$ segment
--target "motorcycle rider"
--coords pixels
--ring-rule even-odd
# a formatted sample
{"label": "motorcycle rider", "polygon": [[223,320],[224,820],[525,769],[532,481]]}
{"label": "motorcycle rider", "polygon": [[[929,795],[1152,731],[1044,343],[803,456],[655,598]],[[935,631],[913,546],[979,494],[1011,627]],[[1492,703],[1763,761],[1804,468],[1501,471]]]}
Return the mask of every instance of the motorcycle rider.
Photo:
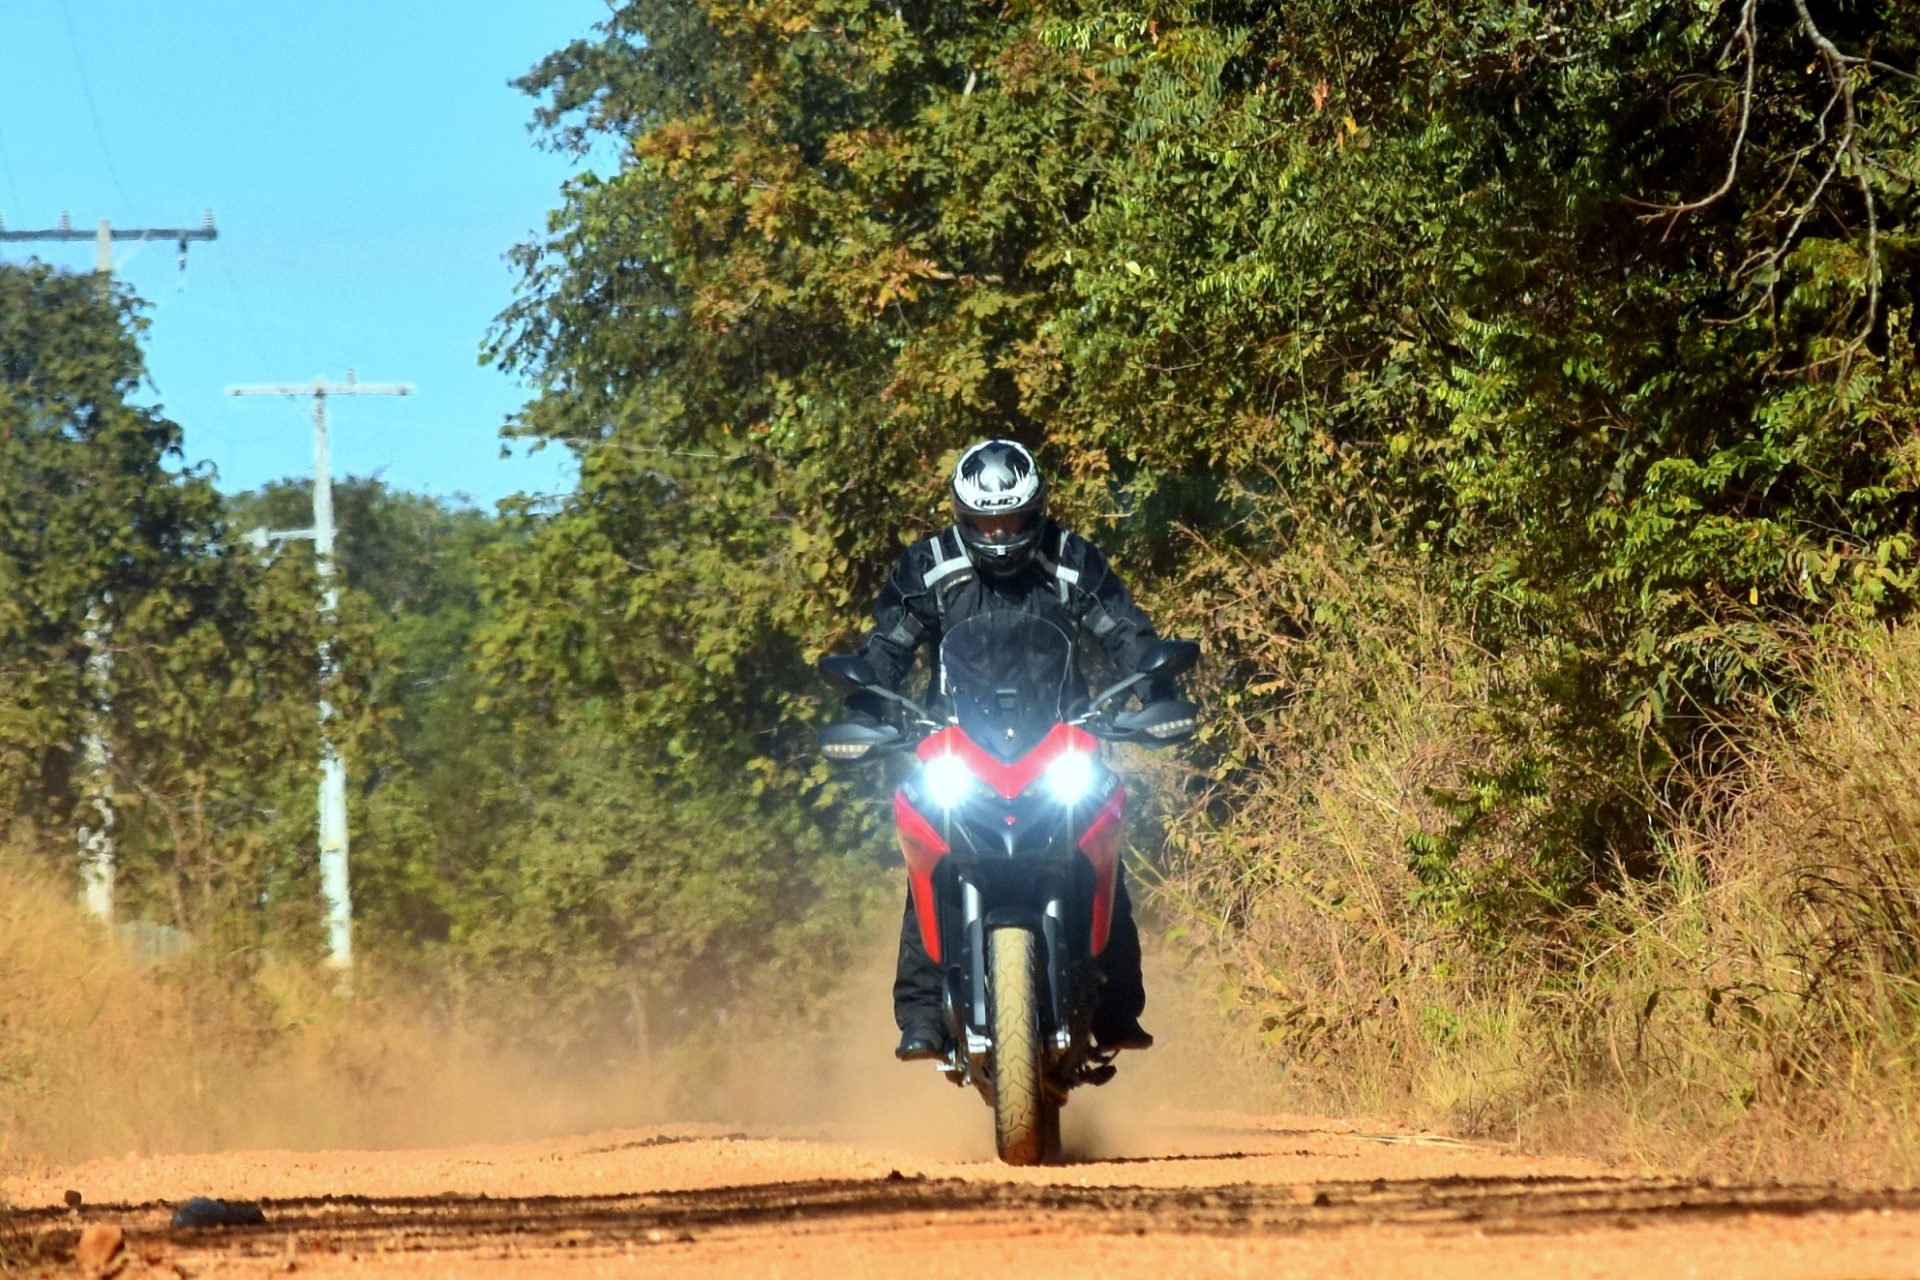
{"label": "motorcycle rider", "polygon": [[[989,439],[964,450],[950,482],[954,524],[906,549],[872,609],[875,624],[859,649],[886,686],[898,693],[922,645],[935,653],[945,632],[969,618],[990,611],[1018,611],[1046,618],[1075,640],[1077,657],[1080,636],[1091,637],[1120,672],[1131,673],[1156,632],[1099,550],[1046,515],[1046,483],[1030,450],[1010,439]],[[1154,1042],[1138,1021],[1145,1004],[1138,933],[1122,875],[1117,885],[1109,943],[1096,962],[1104,977],[1092,1027],[1095,1043],[1103,1049],[1144,1049]],[[945,1051],[942,974],[926,952],[909,896],[903,917],[893,998],[901,1038],[895,1055],[903,1060],[941,1057]],[[876,724],[885,721],[889,705],[878,694],[863,689],[848,699],[854,717]],[[1157,682],[1147,687],[1147,702],[1174,696]]]}

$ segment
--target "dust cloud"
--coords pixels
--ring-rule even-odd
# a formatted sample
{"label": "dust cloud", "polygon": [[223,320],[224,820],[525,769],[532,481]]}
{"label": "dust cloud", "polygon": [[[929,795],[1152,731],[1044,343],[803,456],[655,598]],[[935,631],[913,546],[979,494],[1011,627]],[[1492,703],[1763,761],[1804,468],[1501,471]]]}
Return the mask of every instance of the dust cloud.
{"label": "dust cloud", "polygon": [[[506,1038],[484,1025],[449,1026],[400,994],[341,1002],[309,975],[280,970],[245,1002],[215,987],[196,993],[111,948],[43,885],[0,875],[1,944],[0,1173],[109,1155],[253,1149],[388,1149],[522,1140],[693,1121],[802,1136],[933,1161],[992,1161],[992,1118],[976,1091],[953,1087],[930,1063],[897,1063],[890,1002],[895,935],[890,912],[868,924],[859,962],[816,1015],[735,1016],[721,1032],[642,1057],[628,1044],[567,1048]],[[1149,953],[1147,1023],[1159,1038],[1152,1051],[1124,1055],[1114,1083],[1076,1091],[1062,1118],[1067,1150],[1088,1159],[1141,1154],[1176,1140],[1185,1115],[1212,1109],[1246,1109],[1270,1083],[1271,1071],[1249,1061],[1214,999],[1171,959]]]}
{"label": "dust cloud", "polygon": [[652,1122],[666,1113],[666,1094],[652,1074],[612,1056],[567,1058],[535,1043],[508,1047],[478,1028],[450,1028],[408,998],[341,1001],[324,980],[296,968],[270,965],[244,986],[193,966],[191,957],[156,966],[111,940],[77,910],[63,886],[0,853],[0,1174],[109,1155],[208,1152],[222,1149],[380,1147],[540,1137],[589,1128]]}
{"label": "dust cloud", "polygon": [[[891,1055],[898,1036],[890,1011],[895,939],[891,927],[879,928],[814,1027],[767,1030],[740,1041],[758,1046],[751,1061],[734,1061],[712,1077],[710,1087],[686,1097],[684,1117],[718,1124],[790,1130],[794,1135],[922,1160],[960,1163],[994,1160],[992,1116],[977,1090],[953,1086],[932,1062],[899,1063]],[[1177,1150],[1205,1112],[1257,1110],[1277,1103],[1275,1070],[1247,1050],[1248,1038],[1194,973],[1147,937],[1148,1008],[1142,1020],[1157,1036],[1154,1049],[1120,1055],[1118,1077],[1105,1086],[1076,1089],[1063,1113],[1063,1145],[1070,1160],[1104,1160]]]}

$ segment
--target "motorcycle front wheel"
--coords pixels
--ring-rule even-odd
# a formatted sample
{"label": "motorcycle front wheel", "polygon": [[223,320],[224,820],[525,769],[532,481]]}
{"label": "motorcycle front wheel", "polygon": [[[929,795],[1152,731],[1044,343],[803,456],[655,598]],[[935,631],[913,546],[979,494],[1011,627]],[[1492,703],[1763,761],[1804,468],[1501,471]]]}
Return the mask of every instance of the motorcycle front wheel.
{"label": "motorcycle front wheel", "polygon": [[992,1027],[994,1046],[992,1069],[996,1147],[1000,1160],[1011,1165],[1037,1165],[1057,1156],[1059,1125],[1056,1103],[1046,1087],[1041,1071],[1042,1053],[1037,984],[1035,978],[1036,938],[1025,928],[1004,927],[991,931],[988,941]]}

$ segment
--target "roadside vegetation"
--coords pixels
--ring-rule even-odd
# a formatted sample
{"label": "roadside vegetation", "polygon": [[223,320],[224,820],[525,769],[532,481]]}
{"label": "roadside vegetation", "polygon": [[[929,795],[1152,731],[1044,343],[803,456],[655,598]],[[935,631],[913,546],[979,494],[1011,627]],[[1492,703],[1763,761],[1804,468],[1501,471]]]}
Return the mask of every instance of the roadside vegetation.
{"label": "roadside vegetation", "polygon": [[[673,1114],[689,1086],[670,1064],[643,1064],[613,1045],[548,1044],[499,1034],[500,1018],[450,1018],[422,990],[390,990],[342,1001],[319,966],[290,958],[262,957],[243,974],[196,949],[155,961],[85,917],[66,891],[14,851],[0,853],[0,1176],[44,1170],[102,1155],[257,1148],[390,1147],[528,1138],[634,1124]],[[7,1246],[4,1198],[0,1198],[0,1260]]]}
{"label": "roadside vegetation", "polygon": [[[1154,899],[1179,948],[1225,995],[1307,1105],[1446,1124],[1458,1132],[1630,1159],[1652,1167],[1739,1176],[1920,1178],[1914,1064],[1920,1049],[1920,737],[1920,629],[1876,624],[1782,645],[1793,674],[1793,706],[1729,707],[1717,723],[1716,749],[1733,754],[1669,776],[1657,802],[1653,845],[1639,864],[1614,863],[1570,901],[1549,881],[1531,825],[1548,812],[1545,793],[1514,809],[1491,804],[1484,779],[1520,746],[1502,732],[1500,704],[1530,673],[1482,648],[1416,576],[1315,543],[1267,563],[1234,562],[1232,596],[1199,602],[1246,630],[1244,651],[1270,669],[1312,672],[1299,695],[1278,708],[1231,711],[1214,720],[1216,750],[1234,766],[1201,783],[1167,766],[1162,791],[1190,796],[1157,863]],[[1304,588],[1339,625],[1340,639],[1260,629],[1267,603]]]}
{"label": "roadside vegetation", "polygon": [[[486,516],[358,482],[344,492],[349,682],[339,697],[351,758],[366,993],[423,991],[434,1016],[545,1044],[616,1045],[635,1061],[764,1008],[805,1008],[842,970],[888,857],[871,778],[829,772],[811,746],[832,705],[810,663],[851,640],[899,547],[945,522],[939,479],[964,442],[1009,432],[1040,446],[1059,515],[1107,547],[1166,630],[1202,640],[1208,726],[1186,765],[1143,761],[1158,784],[1138,849],[1160,924],[1222,988],[1278,1071],[1318,1100],[1683,1165],[1918,1178],[1912,1060],[1920,1041],[1913,685],[1920,680],[1920,298],[1920,9],[1832,0],[1641,0],[1605,13],[1577,3],[1194,3],[632,0],[524,80],[548,142],[618,158],[568,186],[486,353],[536,388],[514,431],[578,458],[576,493]],[[138,305],[41,269],[0,268],[0,674],[0,807],[25,855],[65,876],[82,803],[88,609],[112,609],[126,916],[186,930],[231,984],[319,958],[309,842],[311,574],[300,557],[241,554],[236,530],[295,518],[291,489],[223,499],[171,455],[174,427],[128,401],[137,379]]]}

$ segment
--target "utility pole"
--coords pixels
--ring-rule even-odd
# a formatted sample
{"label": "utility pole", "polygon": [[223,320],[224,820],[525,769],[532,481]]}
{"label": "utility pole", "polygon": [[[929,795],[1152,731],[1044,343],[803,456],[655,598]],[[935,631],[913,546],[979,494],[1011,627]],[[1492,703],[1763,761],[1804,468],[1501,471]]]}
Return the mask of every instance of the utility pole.
{"label": "utility pole", "polygon": [[279,532],[256,531],[256,540],[311,538],[315,544],[317,572],[322,586],[320,613],[326,634],[319,652],[320,695],[318,709],[322,740],[321,773],[318,808],[319,847],[322,887],[328,909],[329,961],[345,983],[350,983],[353,965],[351,900],[345,764],[327,730],[334,711],[327,694],[339,672],[333,632],[337,619],[338,591],[334,583],[335,524],[333,510],[327,406],[330,397],[345,395],[413,395],[414,388],[408,384],[361,384],[350,369],[345,383],[331,383],[319,377],[310,384],[247,385],[227,388],[231,396],[310,396],[314,403],[314,474],[312,492],[313,528]]}
{"label": "utility pole", "polygon": [[81,850],[81,901],[87,913],[108,925],[112,925],[116,878],[116,848],[113,830],[115,819],[112,776],[113,752],[107,732],[112,708],[112,654],[106,637],[110,627],[105,607],[111,603],[111,594],[103,592],[89,607],[84,642],[87,652],[84,668],[85,708],[83,712],[82,758],[88,791],[80,807],[81,818],[77,834]]}
{"label": "utility pole", "polygon": [[93,231],[75,230],[68,215],[64,210],[55,228],[34,230],[8,230],[0,222],[0,242],[37,241],[83,241],[91,238],[96,244],[96,272],[109,276],[113,273],[112,245],[115,240],[149,241],[154,240],[172,240],[177,243],[180,269],[184,272],[189,241],[213,241],[218,235],[211,210],[206,212],[199,228],[148,228],[114,229],[106,218],[101,219]]}
{"label": "utility pole", "polygon": [[[88,654],[85,665],[86,708],[82,737],[82,756],[87,791],[80,808],[82,818],[77,834],[81,852],[81,899],[88,913],[111,925],[116,884],[116,854],[112,782],[113,746],[106,733],[112,710],[112,656],[109,640],[111,625],[101,599],[90,603],[84,637]],[[144,241],[167,238],[178,242],[179,271],[184,272],[189,241],[212,241],[218,237],[211,211],[207,211],[199,228],[144,228],[116,230],[103,218],[92,232],[74,229],[65,210],[54,229],[8,230],[0,221],[0,242],[63,241],[96,241],[96,273],[109,282],[112,276],[112,245],[116,239]]]}

